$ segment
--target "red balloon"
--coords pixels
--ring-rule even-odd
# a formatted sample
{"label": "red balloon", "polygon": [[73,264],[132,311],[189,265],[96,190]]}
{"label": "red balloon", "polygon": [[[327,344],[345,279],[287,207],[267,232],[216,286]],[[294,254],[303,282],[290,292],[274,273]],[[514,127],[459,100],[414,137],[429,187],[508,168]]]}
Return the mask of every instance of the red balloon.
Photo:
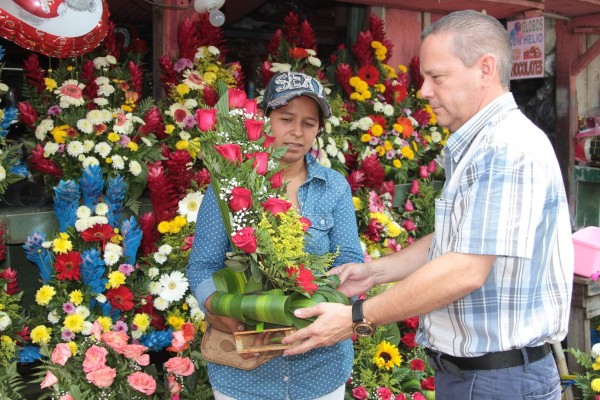
{"label": "red balloon", "polygon": [[108,7],[105,0],[0,0],[0,36],[30,50],[54,57],[64,58],[77,56],[89,52],[99,45],[107,33]]}

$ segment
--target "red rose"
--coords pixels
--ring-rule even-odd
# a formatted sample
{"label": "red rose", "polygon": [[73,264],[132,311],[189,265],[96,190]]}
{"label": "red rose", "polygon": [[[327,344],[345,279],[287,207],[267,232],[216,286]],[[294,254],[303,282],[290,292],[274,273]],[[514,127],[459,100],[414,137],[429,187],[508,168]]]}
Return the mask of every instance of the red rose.
{"label": "red rose", "polygon": [[229,96],[229,108],[231,109],[238,108],[242,108],[244,105],[247,99],[245,91],[240,89],[233,88],[229,88],[228,90]]}
{"label": "red rose", "polygon": [[262,129],[265,121],[261,121],[252,119],[245,119],[244,124],[247,132],[247,136],[250,141],[256,141],[261,137]]}
{"label": "red rose", "polygon": [[255,153],[249,154],[247,156],[248,159],[254,159],[253,166],[253,167],[259,175],[264,175],[266,172],[268,164],[268,160],[269,154],[266,152],[259,152]]}
{"label": "red rose", "polygon": [[247,99],[245,103],[244,102],[244,107],[245,113],[249,114],[254,115],[257,113],[258,108],[256,99]]}
{"label": "red rose", "polygon": [[401,339],[401,340],[407,347],[412,348],[416,347],[417,345],[417,343],[415,341],[415,332],[408,332],[410,333],[406,333]]}
{"label": "red rose", "polygon": [[231,192],[231,197],[229,201],[229,205],[230,209],[234,212],[238,212],[242,210],[248,210],[252,205],[252,192],[248,189],[240,187],[235,187]]}
{"label": "red rose", "polygon": [[376,389],[376,393],[379,397],[382,400],[391,400],[392,398],[392,393],[390,389],[388,388],[382,387],[380,387]]}
{"label": "red rose", "polygon": [[411,184],[410,193],[414,194],[415,195],[419,194],[419,181],[417,180],[413,180]]}
{"label": "red rose", "polygon": [[411,370],[420,371],[424,371],[425,369],[425,364],[423,360],[418,358],[416,359],[411,360],[410,365]]}
{"label": "red rose", "polygon": [[263,143],[263,147],[268,148],[274,143],[275,139],[273,136],[265,135],[265,140]]}
{"label": "red rose", "polygon": [[434,391],[435,389],[434,377],[432,376],[421,381],[421,387],[423,390],[427,390]]}
{"label": "red rose", "polygon": [[352,391],[352,395],[353,395],[355,399],[359,400],[363,400],[368,398],[368,394],[365,388],[361,386],[361,387],[354,388]]}
{"label": "red rose", "polygon": [[256,238],[254,234],[254,228],[250,227],[247,227],[240,230],[232,235],[232,241],[234,245],[243,251],[250,254],[254,253],[258,247]]}
{"label": "red rose", "polygon": [[242,158],[241,149],[239,145],[235,144],[224,144],[215,146],[215,150],[223,157],[228,160],[232,163],[242,163]]}
{"label": "red rose", "polygon": [[311,221],[308,219],[304,217],[300,217],[300,221],[303,225],[303,231],[306,232],[312,225]]}
{"label": "red rose", "polygon": [[133,301],[134,297],[133,293],[130,289],[123,285],[122,285],[117,288],[111,288],[106,291],[106,297],[109,301],[112,307],[122,311],[128,311],[133,309],[134,305]]}
{"label": "red rose", "polygon": [[216,113],[217,115],[217,110],[213,108],[207,109],[196,109],[196,118],[198,127],[203,133],[210,130],[214,130],[217,120]]}
{"label": "red rose", "polygon": [[410,329],[416,330],[419,324],[419,317],[413,317],[403,321],[404,326]]}
{"label": "red rose", "polygon": [[280,188],[283,184],[283,173],[284,172],[280,171],[270,177],[269,180],[271,183],[271,187],[274,189]]}
{"label": "red rose", "polygon": [[271,197],[266,201],[262,203],[263,209],[270,212],[274,215],[287,212],[292,205],[289,201],[282,199]]}

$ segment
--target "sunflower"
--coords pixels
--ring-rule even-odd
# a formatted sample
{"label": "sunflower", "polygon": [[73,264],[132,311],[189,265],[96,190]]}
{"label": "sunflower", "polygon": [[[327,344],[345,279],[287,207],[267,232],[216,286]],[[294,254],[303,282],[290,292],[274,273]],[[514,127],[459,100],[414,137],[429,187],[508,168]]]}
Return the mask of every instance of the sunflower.
{"label": "sunflower", "polygon": [[373,361],[380,368],[384,368],[388,370],[395,366],[400,366],[401,360],[402,362],[402,357],[399,353],[397,346],[393,345],[386,341],[382,341],[378,346]]}

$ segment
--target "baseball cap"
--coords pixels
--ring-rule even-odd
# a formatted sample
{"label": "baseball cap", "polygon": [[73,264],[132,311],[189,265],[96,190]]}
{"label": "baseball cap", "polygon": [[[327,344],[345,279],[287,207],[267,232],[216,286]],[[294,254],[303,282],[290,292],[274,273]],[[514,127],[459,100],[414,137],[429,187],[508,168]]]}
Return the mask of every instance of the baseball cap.
{"label": "baseball cap", "polygon": [[324,89],[321,83],[316,79],[302,72],[283,72],[272,77],[266,87],[261,105],[265,112],[281,107],[289,103],[293,99],[300,96],[308,96],[313,98],[319,106],[325,118],[331,116],[331,108],[326,98]]}

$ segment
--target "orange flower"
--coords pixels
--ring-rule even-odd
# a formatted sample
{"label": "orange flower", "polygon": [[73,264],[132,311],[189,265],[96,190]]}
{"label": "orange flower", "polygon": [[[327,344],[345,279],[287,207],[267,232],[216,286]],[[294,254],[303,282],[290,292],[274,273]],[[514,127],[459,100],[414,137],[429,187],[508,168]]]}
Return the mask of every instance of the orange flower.
{"label": "orange flower", "polygon": [[306,58],[310,55],[309,54],[306,49],[296,47],[289,50],[290,56],[291,56],[295,59],[301,59]]}
{"label": "orange flower", "polygon": [[[409,118],[403,117],[399,117],[398,116],[396,124],[402,129],[398,130],[402,135],[403,138],[406,139],[412,136],[414,129],[412,124]],[[395,124],[394,128],[396,129],[397,127]]]}

